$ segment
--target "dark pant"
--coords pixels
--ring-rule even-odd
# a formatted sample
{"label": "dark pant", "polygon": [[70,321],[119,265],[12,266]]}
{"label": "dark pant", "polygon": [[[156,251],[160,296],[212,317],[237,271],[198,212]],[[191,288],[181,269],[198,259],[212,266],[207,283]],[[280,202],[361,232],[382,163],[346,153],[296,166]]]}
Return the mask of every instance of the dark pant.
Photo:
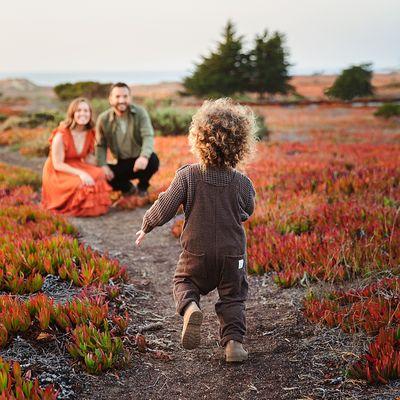
{"label": "dark pant", "polygon": [[195,301],[199,306],[200,295],[204,295],[217,288],[219,296],[219,299],[215,306],[215,308],[220,324],[220,342],[221,346],[225,346],[229,340],[233,340],[242,342],[246,331],[245,310],[245,302],[248,292],[248,284],[246,274],[246,255],[238,256],[228,255],[219,257],[216,263],[213,258],[206,255],[197,255],[184,250],[181,254],[175,274],[174,279],[174,296],[178,313],[183,315],[185,308],[190,302]]}
{"label": "dark pant", "polygon": [[117,164],[114,165],[110,164],[108,165],[114,173],[114,178],[109,182],[114,190],[119,190],[123,192],[128,192],[132,186],[131,180],[135,179],[139,179],[138,188],[141,190],[146,190],[149,186],[149,182],[151,178],[157,171],[159,167],[159,160],[156,154],[152,153],[148,161],[148,164],[145,170],[140,170],[136,172],[132,171],[137,158],[119,159]]}

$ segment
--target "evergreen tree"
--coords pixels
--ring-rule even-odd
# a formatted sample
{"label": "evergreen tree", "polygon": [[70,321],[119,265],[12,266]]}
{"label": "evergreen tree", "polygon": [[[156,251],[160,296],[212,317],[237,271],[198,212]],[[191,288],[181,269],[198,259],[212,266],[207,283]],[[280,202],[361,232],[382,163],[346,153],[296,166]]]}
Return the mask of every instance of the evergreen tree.
{"label": "evergreen tree", "polygon": [[352,65],[350,68],[343,70],[341,74],[336,79],[333,85],[324,92],[330,97],[338,98],[344,100],[351,100],[356,97],[369,96],[373,94],[373,88],[371,83],[372,75],[372,68],[371,64]]}
{"label": "evergreen tree", "polygon": [[259,93],[260,98],[263,98],[265,92],[272,94],[281,93],[285,94],[290,90],[294,88],[287,83],[290,79],[288,72],[289,62],[287,61],[288,53],[284,47],[285,36],[277,31],[270,37],[267,30],[261,35],[257,35],[255,39],[254,48],[248,53],[247,74],[247,80],[246,89],[249,91]]}
{"label": "evergreen tree", "polygon": [[222,41],[218,43],[216,51],[207,56],[202,56],[202,62],[197,65],[193,74],[184,80],[184,85],[188,93],[201,96],[209,96],[213,97],[228,96],[243,90],[244,76],[243,62],[245,57],[242,53],[242,36],[237,37],[233,23],[229,20],[224,30]]}

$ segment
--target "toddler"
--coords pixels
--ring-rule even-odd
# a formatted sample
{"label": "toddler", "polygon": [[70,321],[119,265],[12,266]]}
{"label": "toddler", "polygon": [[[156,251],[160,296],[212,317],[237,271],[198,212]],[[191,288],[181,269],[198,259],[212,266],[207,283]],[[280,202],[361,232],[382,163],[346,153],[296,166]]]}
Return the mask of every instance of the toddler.
{"label": "toddler", "polygon": [[247,360],[248,354],[242,344],[246,330],[245,313],[245,301],[247,297],[248,285],[246,274],[247,261],[246,252],[246,237],[242,224],[254,211],[255,190],[249,178],[235,169],[239,163],[243,161],[253,153],[255,141],[255,120],[250,108],[236,104],[230,99],[219,99],[214,101],[205,101],[193,118],[189,133],[189,142],[199,163],[184,166],[178,169],[172,182],[167,190],[159,195],[158,199],[145,214],[141,229],[137,234],[136,244],[139,246],[145,235],[157,226],[163,225],[174,217],[180,205],[183,205],[185,219],[180,240],[182,248],[174,277],[174,286],[173,290],[177,311],[183,318],[183,326],[181,339],[182,346],[187,349],[194,349],[200,344],[200,328],[204,315],[200,309],[200,295],[205,295],[216,288],[220,297],[215,307],[220,324],[220,343],[225,349],[226,362],[241,362]]}

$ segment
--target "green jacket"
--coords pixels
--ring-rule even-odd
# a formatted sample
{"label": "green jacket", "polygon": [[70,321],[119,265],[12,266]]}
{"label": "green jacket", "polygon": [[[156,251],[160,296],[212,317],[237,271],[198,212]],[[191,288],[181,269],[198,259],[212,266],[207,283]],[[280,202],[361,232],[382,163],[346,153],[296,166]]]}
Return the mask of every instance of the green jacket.
{"label": "green jacket", "polygon": [[[131,133],[133,138],[133,144],[132,149],[129,149],[132,158],[143,156],[149,158],[154,150],[154,131],[147,111],[143,108],[137,105],[131,104],[129,109],[128,118],[128,129]],[[114,109],[110,108],[99,115],[96,125],[96,137],[95,150],[97,163],[100,167],[106,164],[106,156],[107,150],[109,148],[114,158],[118,159],[119,153],[115,133],[117,126],[116,117]]]}

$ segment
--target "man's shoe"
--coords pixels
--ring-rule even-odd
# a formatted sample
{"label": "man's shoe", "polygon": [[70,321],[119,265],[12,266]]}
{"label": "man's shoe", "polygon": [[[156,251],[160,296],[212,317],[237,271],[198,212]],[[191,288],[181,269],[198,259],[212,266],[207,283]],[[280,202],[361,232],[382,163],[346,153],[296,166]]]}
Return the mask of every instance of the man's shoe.
{"label": "man's shoe", "polygon": [[124,192],[122,192],[122,194],[125,198],[126,197],[134,195],[137,195],[139,190],[138,189],[136,185],[134,184],[132,184],[132,185],[128,191]]}
{"label": "man's shoe", "polygon": [[226,363],[227,362],[242,362],[247,360],[248,358],[248,353],[243,347],[242,343],[238,342],[239,341],[229,340],[225,348]]}
{"label": "man's shoe", "polygon": [[198,347],[200,343],[200,330],[203,319],[203,314],[200,309],[195,302],[191,302],[186,308],[183,318],[183,326],[181,339],[181,343],[184,348],[189,350]]}

